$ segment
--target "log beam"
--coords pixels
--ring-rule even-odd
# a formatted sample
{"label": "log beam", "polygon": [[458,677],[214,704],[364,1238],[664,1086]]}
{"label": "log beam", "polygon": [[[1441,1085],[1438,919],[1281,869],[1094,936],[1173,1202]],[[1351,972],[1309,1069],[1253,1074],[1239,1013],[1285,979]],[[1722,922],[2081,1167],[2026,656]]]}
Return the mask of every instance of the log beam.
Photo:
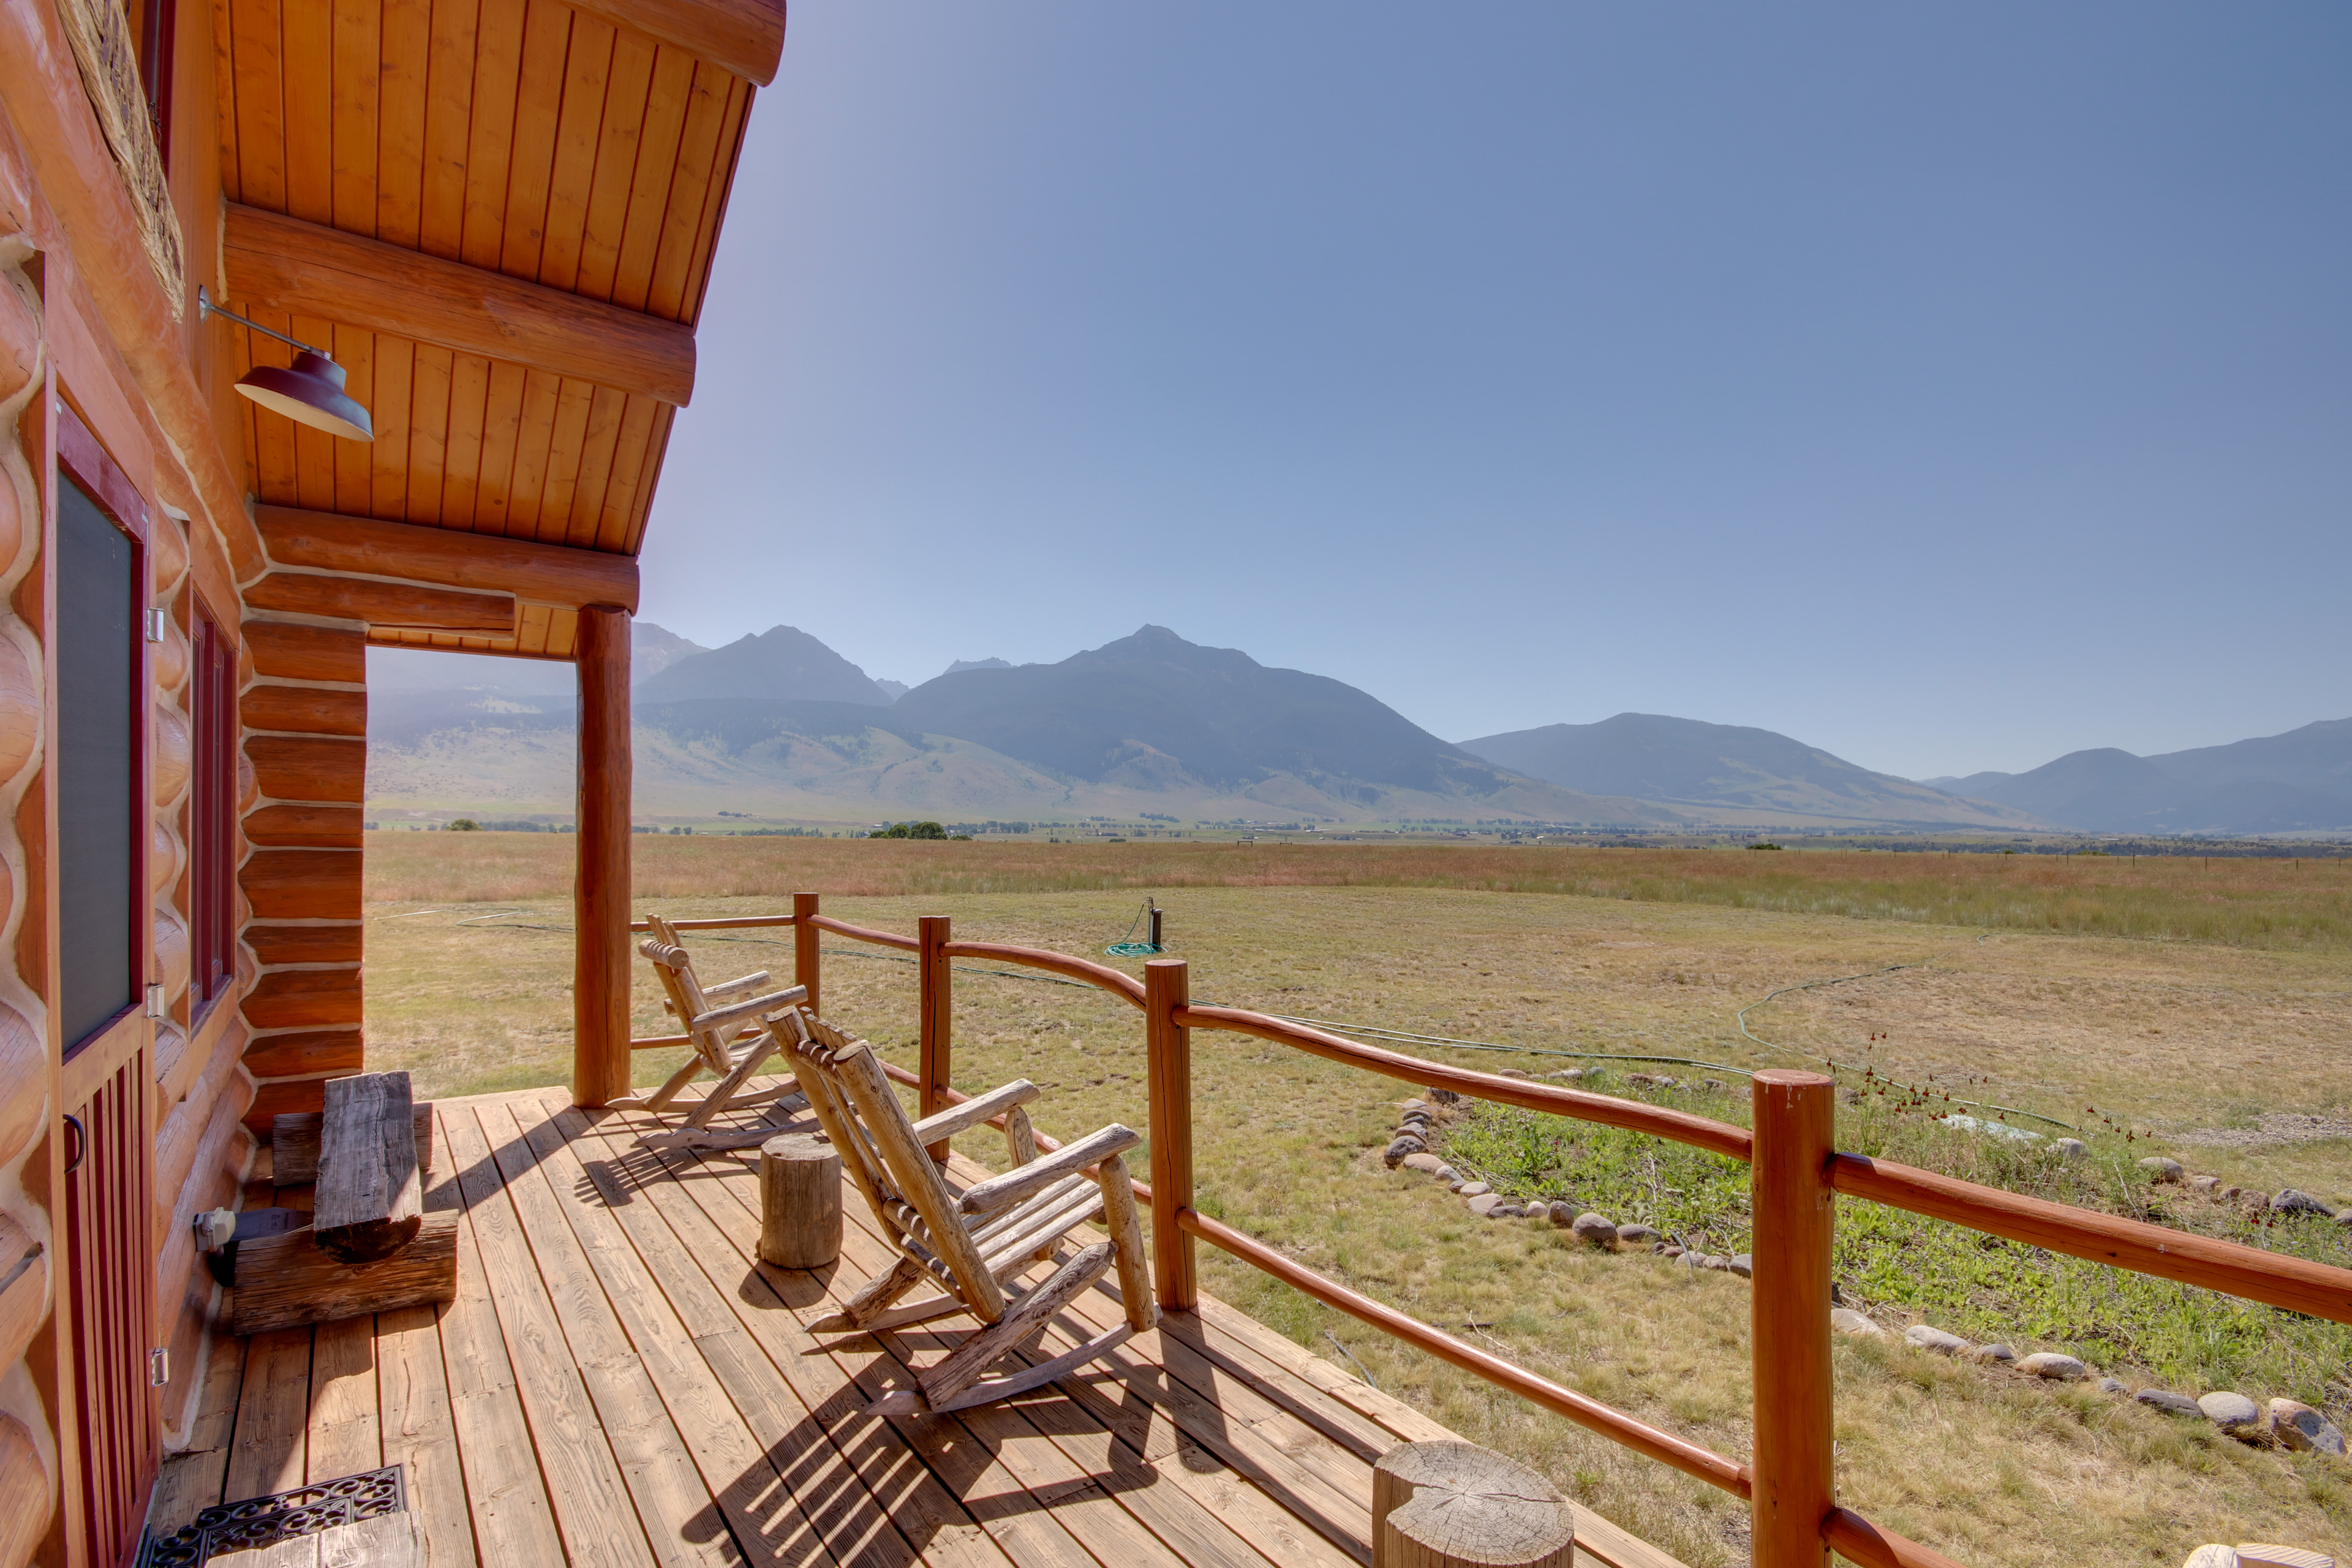
{"label": "log beam", "polygon": [[255,672],[261,677],[359,685],[365,683],[366,634],[350,629],[265,622],[247,622],[243,628],[246,644],[253,658]]}
{"label": "log beam", "polygon": [[363,852],[351,849],[257,848],[238,869],[239,884],[250,904],[255,918],[267,921],[332,921],[356,922],[362,918]]}
{"label": "log beam", "polygon": [[14,1415],[0,1415],[0,1563],[19,1563],[29,1562],[47,1526],[52,1512],[51,1475],[26,1426]]}
{"label": "log beam", "polygon": [[452,1209],[422,1215],[415,1238],[394,1258],[359,1265],[345,1264],[321,1250],[309,1229],[238,1243],[237,1284],[227,1300],[228,1331],[239,1336],[451,1300],[456,1295],[457,1246],[460,1215]]}
{"label": "log beam", "polygon": [[508,594],[482,594],[415,584],[303,572],[273,571],[246,589],[247,608],[383,626],[495,637],[514,637],[517,624],[516,599]]}
{"label": "log beam", "polygon": [[692,328],[558,289],[260,209],[228,204],[225,260],[229,297],[243,305],[320,318],[508,362],[681,406],[690,398],[696,362]]}
{"label": "log beam", "polygon": [[630,740],[630,615],[617,606],[590,606],[580,611],[577,637],[578,738],[574,1101],[595,1107],[627,1094],[630,1087],[630,822],[632,790]]}
{"label": "log beam", "polygon": [[574,0],[575,8],[620,26],[640,31],[762,87],[772,84],[780,61],[786,21],[784,0]]}
{"label": "log beam", "polygon": [[403,579],[447,588],[512,595],[516,599],[577,610],[587,605],[617,605],[636,612],[640,579],[635,559],[614,553],[266,504],[256,507],[256,520],[271,559],[278,566]]}

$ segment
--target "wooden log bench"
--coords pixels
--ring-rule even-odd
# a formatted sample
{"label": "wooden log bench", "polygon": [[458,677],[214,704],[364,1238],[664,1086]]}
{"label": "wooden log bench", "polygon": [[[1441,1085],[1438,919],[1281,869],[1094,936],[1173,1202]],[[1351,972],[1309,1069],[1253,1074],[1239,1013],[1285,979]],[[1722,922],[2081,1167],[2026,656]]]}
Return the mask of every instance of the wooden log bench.
{"label": "wooden log bench", "polygon": [[[454,1211],[427,1215],[423,1208],[419,1148],[430,1148],[429,1124],[422,1137],[405,1072],[354,1075],[325,1083],[325,1110],[316,1117],[314,1200],[308,1227],[240,1241],[229,1310],[229,1331],[241,1335],[455,1299],[457,1215]],[[296,1169],[299,1169],[309,1127],[288,1129]]]}
{"label": "wooden log bench", "polygon": [[[268,1178],[277,1185],[299,1185],[315,1183],[318,1174],[323,1112],[281,1112],[274,1118],[271,1145],[273,1160]],[[431,1101],[415,1103],[411,1118],[419,1173],[429,1174],[434,1168],[435,1152]]]}

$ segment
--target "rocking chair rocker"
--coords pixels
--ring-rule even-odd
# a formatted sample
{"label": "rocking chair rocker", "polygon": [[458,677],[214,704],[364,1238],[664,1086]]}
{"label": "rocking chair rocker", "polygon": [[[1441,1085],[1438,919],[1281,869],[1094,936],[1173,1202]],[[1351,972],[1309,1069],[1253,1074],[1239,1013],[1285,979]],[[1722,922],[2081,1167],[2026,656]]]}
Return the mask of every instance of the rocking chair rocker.
{"label": "rocking chair rocker", "polygon": [[[884,1233],[902,1257],[856,1291],[841,1310],[810,1326],[813,1333],[870,1333],[969,1311],[983,1326],[917,1378],[917,1389],[894,1391],[870,1406],[881,1415],[946,1412],[1006,1398],[1046,1384],[1101,1357],[1158,1320],[1134,1194],[1122,1154],[1140,1142],[1139,1134],[1115,1123],[1041,1159],[1023,1108],[1041,1092],[1024,1079],[919,1121],[909,1119],[867,1045],[796,1009],[768,1026],[792,1059],[810,1105]],[[1126,1321],[1059,1356],[991,1380],[982,1376],[1013,1351],[1034,1347],[1055,1314],[1116,1266]],[[925,1148],[1003,1114],[1014,1168],[955,1194]],[[1003,1285],[1056,1251],[1070,1231],[1100,1217],[1110,1239],[1080,1248],[1043,1281],[1009,1301]],[[926,1280],[940,1286],[940,1293],[902,1307],[894,1303]]]}
{"label": "rocking chair rocker", "polygon": [[718,1075],[719,1081],[691,1105],[682,1126],[643,1134],[636,1142],[646,1149],[723,1149],[753,1146],[774,1135],[775,1129],[711,1130],[707,1124],[720,1112],[785,1101],[799,1091],[793,1083],[745,1094],[741,1088],[779,1047],[767,1024],[777,1015],[807,999],[804,985],[753,995],[772,976],[763,970],[708,988],[701,986],[673,925],[657,916],[648,918],[653,936],[640,946],[666,992],[666,1006],[684,1022],[695,1054],[654,1092],[611,1100],[613,1109],[661,1112],[704,1069]]}

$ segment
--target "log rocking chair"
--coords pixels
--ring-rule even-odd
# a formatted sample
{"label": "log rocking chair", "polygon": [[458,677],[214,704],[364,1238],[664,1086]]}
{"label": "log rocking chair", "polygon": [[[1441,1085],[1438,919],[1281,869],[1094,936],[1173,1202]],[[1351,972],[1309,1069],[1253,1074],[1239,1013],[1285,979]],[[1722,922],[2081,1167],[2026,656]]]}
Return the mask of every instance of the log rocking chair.
{"label": "log rocking chair", "polygon": [[[1040,1158],[1023,1107],[1041,1093],[1032,1082],[1021,1079],[919,1121],[909,1119],[867,1044],[796,1009],[768,1026],[790,1057],[813,1110],[899,1259],[854,1292],[841,1310],[810,1326],[812,1333],[869,1333],[966,1312],[981,1321],[980,1330],[916,1377],[917,1388],[888,1393],[869,1408],[880,1415],[941,1413],[1006,1398],[1049,1384],[1153,1327],[1158,1318],[1133,1190],[1122,1154],[1140,1142],[1139,1134],[1116,1123]],[[1033,1350],[1055,1313],[1116,1266],[1126,1321],[1062,1354],[992,1379],[982,1375],[1015,1351]],[[925,1147],[1003,1115],[1013,1168],[955,1194]],[[1109,1239],[1079,1248],[1042,1281],[1010,1300],[1004,1287],[1037,1262],[1053,1258],[1072,1229],[1100,1218]],[[925,1281],[940,1292],[901,1307],[898,1300]]]}
{"label": "log rocking chair", "polygon": [[742,1087],[779,1048],[768,1022],[807,999],[804,985],[760,994],[772,976],[763,970],[707,988],[701,985],[674,927],[658,916],[649,918],[652,935],[639,949],[651,963],[666,994],[666,1007],[684,1023],[694,1054],[654,1092],[613,1100],[612,1108],[661,1113],[697,1076],[708,1069],[719,1080],[689,1107],[682,1125],[643,1134],[636,1142],[649,1149],[727,1149],[755,1145],[776,1133],[772,1126],[751,1130],[712,1130],[707,1124],[720,1112],[785,1101],[799,1092],[794,1083],[746,1093]]}

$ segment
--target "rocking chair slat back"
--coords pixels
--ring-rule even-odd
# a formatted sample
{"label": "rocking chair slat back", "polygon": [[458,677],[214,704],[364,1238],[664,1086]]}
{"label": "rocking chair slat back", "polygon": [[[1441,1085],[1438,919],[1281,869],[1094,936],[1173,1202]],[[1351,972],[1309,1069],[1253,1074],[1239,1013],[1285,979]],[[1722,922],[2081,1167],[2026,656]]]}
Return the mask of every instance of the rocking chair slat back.
{"label": "rocking chair slat back", "polygon": [[723,1075],[730,1069],[724,1029],[695,1029],[693,1021],[710,1010],[709,1001],[694,973],[688,955],[678,941],[675,929],[656,915],[647,920],[654,934],[639,950],[652,963],[668,1003],[688,1033],[694,1049],[706,1067]]}
{"label": "rocking chair slat back", "polygon": [[841,1152],[845,1174],[878,1218],[895,1199],[895,1190],[877,1153],[823,1058],[829,1057],[832,1047],[824,1041],[841,1038],[838,1033],[812,1015],[794,1015],[778,1033],[779,1042],[793,1064],[797,1079],[828,1140]]}
{"label": "rocking chair slat back", "polygon": [[849,1038],[822,1020],[808,1016],[784,1043],[793,1058],[797,1078],[850,1169],[879,1218],[900,1234],[895,1238],[901,1251],[947,1283],[973,1315],[992,1325],[1004,1314],[1003,1291],[964,1226],[955,1198],[919,1139],[910,1120],[865,1040]]}
{"label": "rocking chair slat back", "polygon": [[651,936],[638,949],[651,963],[670,1008],[685,1026],[694,1054],[654,1091],[615,1099],[615,1109],[663,1112],[700,1071],[714,1073],[720,1081],[689,1110],[684,1126],[645,1134],[638,1141],[649,1147],[744,1147],[763,1140],[758,1129],[713,1130],[708,1125],[719,1112],[782,1100],[796,1086],[753,1091],[747,1085],[774,1047],[764,1021],[806,999],[804,987],[759,994],[770,977],[764,970],[708,988],[701,984],[674,925],[658,916],[648,917]]}

